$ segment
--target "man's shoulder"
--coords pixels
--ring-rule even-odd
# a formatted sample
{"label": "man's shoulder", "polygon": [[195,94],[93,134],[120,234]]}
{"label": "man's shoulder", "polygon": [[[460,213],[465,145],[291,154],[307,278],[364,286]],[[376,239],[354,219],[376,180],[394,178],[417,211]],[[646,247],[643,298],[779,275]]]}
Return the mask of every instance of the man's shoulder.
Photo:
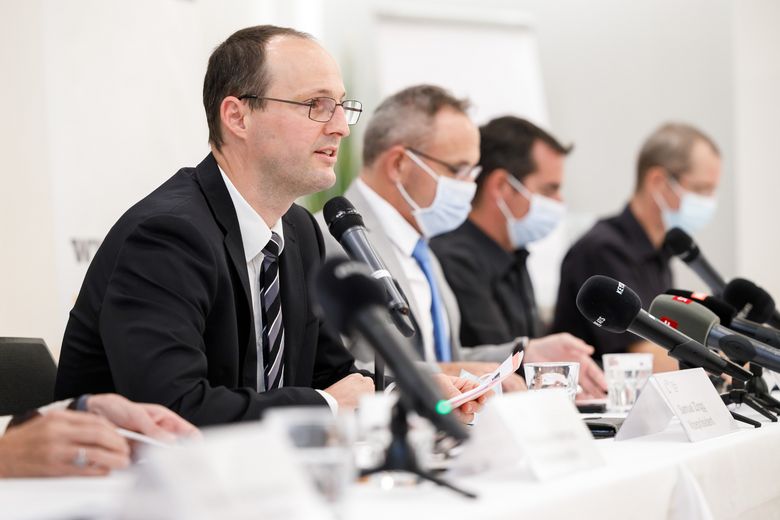
{"label": "man's shoulder", "polygon": [[601,250],[618,248],[625,245],[625,238],[621,232],[620,228],[617,224],[618,216],[612,216],[598,221],[583,235],[574,243],[570,249],[570,253],[583,254],[598,254]]}
{"label": "man's shoulder", "polygon": [[183,168],[157,188],[128,209],[120,218],[110,232],[125,231],[131,231],[142,223],[152,220],[176,219],[190,222],[198,228],[205,226],[214,219],[208,203],[195,177],[195,168]]}

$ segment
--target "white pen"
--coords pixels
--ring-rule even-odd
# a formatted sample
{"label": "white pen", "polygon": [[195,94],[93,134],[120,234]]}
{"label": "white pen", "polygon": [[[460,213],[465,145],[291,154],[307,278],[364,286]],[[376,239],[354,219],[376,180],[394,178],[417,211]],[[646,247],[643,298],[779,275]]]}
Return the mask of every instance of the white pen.
{"label": "white pen", "polygon": [[121,428],[116,428],[116,432],[120,435],[131,440],[151,445],[157,447],[161,447],[166,448],[170,446],[170,445],[160,441],[154,439],[148,436],[135,432]]}

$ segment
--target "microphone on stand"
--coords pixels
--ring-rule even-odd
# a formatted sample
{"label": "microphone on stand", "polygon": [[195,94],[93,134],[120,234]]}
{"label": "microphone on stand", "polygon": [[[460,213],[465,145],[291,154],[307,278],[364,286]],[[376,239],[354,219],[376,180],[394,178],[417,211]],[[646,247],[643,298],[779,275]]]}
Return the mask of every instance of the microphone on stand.
{"label": "microphone on stand", "polygon": [[726,282],[707,260],[691,236],[681,229],[676,227],[671,229],[667,232],[662,246],[664,250],[673,255],[678,257],[688,265],[710,289],[716,295],[721,294],[726,286]]}
{"label": "microphone on stand", "polygon": [[622,333],[627,330],[668,350],[668,355],[689,366],[700,367],[711,373],[718,375],[725,373],[741,381],[748,381],[753,375],[738,365],[722,358],[686,335],[665,324],[641,308],[641,300],[634,291],[621,282],[602,275],[597,275],[588,279],[582,286],[577,295],[576,304],[581,313],[596,326],[614,333]]}

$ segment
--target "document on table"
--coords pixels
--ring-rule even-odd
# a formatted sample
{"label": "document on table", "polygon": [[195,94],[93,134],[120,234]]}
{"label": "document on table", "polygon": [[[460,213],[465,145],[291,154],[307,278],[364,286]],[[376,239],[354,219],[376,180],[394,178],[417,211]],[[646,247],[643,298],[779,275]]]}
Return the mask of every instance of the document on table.
{"label": "document on table", "polygon": [[480,384],[475,388],[450,399],[448,402],[453,408],[457,408],[467,402],[475,399],[483,395],[514,373],[520,366],[524,352],[518,352],[510,356],[500,364],[496,370],[480,377]]}

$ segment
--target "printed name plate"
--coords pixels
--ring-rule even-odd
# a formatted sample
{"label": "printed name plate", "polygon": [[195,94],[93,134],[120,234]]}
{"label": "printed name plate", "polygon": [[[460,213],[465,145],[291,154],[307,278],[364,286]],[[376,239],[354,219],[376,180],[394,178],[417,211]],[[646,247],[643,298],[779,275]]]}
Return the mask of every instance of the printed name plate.
{"label": "printed name plate", "polygon": [[615,437],[616,441],[625,440],[661,432],[667,427],[674,416],[678,418],[689,441],[694,442],[724,435],[735,431],[737,427],[730,413],[702,368],[691,369],[652,375],[642,390],[638,399]]}
{"label": "printed name plate", "polygon": [[580,418],[576,408],[564,390],[539,390],[514,393],[492,398],[486,405],[474,429],[472,437],[455,466],[470,472],[510,467],[524,461],[536,479],[543,481],[603,465],[603,460],[586,425]]}

